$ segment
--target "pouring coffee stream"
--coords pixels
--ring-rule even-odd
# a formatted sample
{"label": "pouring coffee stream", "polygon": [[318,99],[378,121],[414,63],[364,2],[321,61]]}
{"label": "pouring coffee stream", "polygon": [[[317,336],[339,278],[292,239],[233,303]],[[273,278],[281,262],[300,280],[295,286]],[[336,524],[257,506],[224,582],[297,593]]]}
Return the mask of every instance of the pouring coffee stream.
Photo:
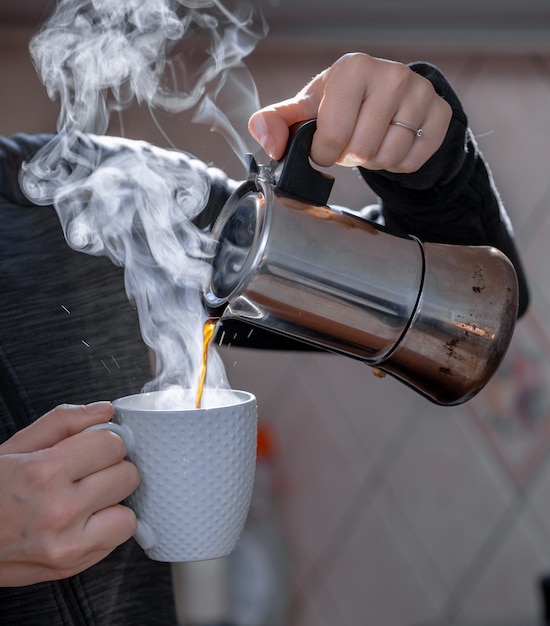
{"label": "pouring coffee stream", "polygon": [[208,354],[208,350],[219,320],[214,318],[208,318],[205,322],[203,328],[203,340],[201,360],[201,365],[199,373],[199,380],[195,408],[201,408],[202,399],[206,378]]}
{"label": "pouring coffee stream", "polygon": [[438,405],[453,405],[467,401],[482,389],[495,372],[506,352],[514,330],[518,304],[518,283],[512,263],[499,250],[486,246],[463,246],[424,242],[413,236],[399,235],[346,209],[327,206],[334,178],[313,168],[308,157],[317,122],[312,120],[292,126],[286,153],[281,161],[261,166],[250,156],[248,179],[228,198],[211,231],[218,245],[213,256],[211,282],[204,295],[205,306],[213,318],[240,320],[324,349],[363,360],[378,374],[388,373]]}

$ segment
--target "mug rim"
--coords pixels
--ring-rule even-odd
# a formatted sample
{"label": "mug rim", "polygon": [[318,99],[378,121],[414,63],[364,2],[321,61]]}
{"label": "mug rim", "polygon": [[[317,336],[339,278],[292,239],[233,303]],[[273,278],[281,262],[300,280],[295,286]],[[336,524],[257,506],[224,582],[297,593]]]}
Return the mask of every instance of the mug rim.
{"label": "mug rim", "polygon": [[[172,389],[168,388],[149,392],[142,392],[120,397],[112,401],[113,409],[128,410],[135,412],[142,413],[152,412],[176,414],[181,412],[188,413],[223,409],[227,407],[239,406],[247,403],[256,401],[255,395],[250,392],[228,388],[205,388],[203,393],[206,395],[211,392],[220,391],[236,395],[237,397],[229,402],[219,403],[214,403],[204,407],[187,406],[176,408],[156,407],[146,403],[148,399],[167,394]],[[195,399],[196,390],[190,389],[181,390],[190,394],[192,399]]]}

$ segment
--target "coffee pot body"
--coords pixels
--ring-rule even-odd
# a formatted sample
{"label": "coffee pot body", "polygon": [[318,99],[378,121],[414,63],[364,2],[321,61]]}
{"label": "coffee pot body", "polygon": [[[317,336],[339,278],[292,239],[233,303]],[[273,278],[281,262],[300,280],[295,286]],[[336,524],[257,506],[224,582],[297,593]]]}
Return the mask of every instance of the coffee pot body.
{"label": "coffee pot body", "polygon": [[312,120],[294,129],[283,161],[260,167],[252,158],[250,176],[227,201],[213,227],[216,248],[212,258],[212,278],[204,300],[211,314],[222,319],[236,318],[315,346],[365,361],[379,375],[390,374],[438,405],[460,404],[475,395],[493,375],[507,350],[515,325],[518,303],[518,287],[515,271],[507,257],[493,247],[461,246],[423,242],[412,236],[400,236],[345,209],[330,208],[327,203],[333,179],[311,167],[308,157],[315,124]]}

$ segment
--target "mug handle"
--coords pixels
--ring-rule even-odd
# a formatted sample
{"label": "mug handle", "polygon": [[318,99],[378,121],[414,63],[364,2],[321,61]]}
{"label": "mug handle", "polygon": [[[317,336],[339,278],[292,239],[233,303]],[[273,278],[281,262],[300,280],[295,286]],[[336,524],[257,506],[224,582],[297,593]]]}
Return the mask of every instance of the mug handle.
{"label": "mug handle", "polygon": [[[126,448],[127,455],[132,454],[135,449],[135,445],[133,433],[129,427],[112,422],[106,422],[93,425],[83,430],[85,431],[96,430],[109,430],[122,438]],[[134,538],[144,551],[150,549],[158,542],[154,530],[145,521],[138,519],[138,526]]]}

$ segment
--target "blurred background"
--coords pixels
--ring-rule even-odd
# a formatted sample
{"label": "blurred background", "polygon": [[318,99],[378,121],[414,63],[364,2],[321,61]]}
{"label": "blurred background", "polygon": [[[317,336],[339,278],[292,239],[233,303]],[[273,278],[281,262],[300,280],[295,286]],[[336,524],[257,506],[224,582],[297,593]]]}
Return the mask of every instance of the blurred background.
{"label": "blurred background", "polygon": [[[275,513],[289,557],[287,626],[532,626],[544,624],[539,581],[550,572],[550,219],[550,3],[546,0],[281,0],[277,3],[264,2],[271,30],[248,60],[263,105],[290,96],[344,52],[359,51],[404,62],[424,60],[437,64],[450,79],[460,97],[513,222],[531,283],[532,305],[529,313],[519,324],[511,348],[497,376],[479,396],[459,408],[442,408],[431,404],[392,379],[376,379],[366,364],[334,355],[251,351],[225,347],[222,352],[232,385],[256,393],[262,418],[269,424],[277,443],[274,461],[276,476]],[[50,13],[52,2],[33,0],[2,0],[0,7],[0,133],[55,131],[57,104],[49,101],[29,59],[28,42],[40,22]],[[220,136],[182,116],[152,115],[136,106],[117,119],[112,131],[189,151],[240,178],[244,168]],[[338,169],[331,202],[358,209],[375,199],[353,171]]]}

